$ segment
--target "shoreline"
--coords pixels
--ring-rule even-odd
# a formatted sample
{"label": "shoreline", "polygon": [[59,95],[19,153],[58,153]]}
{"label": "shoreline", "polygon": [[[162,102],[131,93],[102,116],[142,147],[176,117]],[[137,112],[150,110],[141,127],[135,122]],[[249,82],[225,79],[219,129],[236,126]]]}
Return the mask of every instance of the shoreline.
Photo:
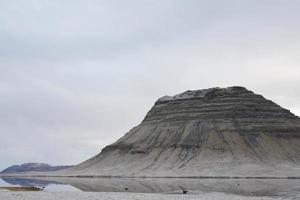
{"label": "shoreline", "polygon": [[56,178],[128,178],[132,179],[137,178],[137,179],[144,178],[148,179],[150,178],[154,178],[161,179],[159,178],[174,179],[222,179],[300,179],[300,176],[111,176],[91,175],[47,175],[27,174],[0,174],[0,178],[4,177],[5,178]]}

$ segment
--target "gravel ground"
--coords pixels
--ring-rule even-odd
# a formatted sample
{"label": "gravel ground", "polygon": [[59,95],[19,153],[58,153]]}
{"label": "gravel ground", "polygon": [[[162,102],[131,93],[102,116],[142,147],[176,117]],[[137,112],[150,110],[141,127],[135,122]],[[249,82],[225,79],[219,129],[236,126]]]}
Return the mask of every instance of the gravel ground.
{"label": "gravel ground", "polygon": [[126,193],[96,192],[39,192],[13,192],[2,190],[0,190],[0,199],[3,200],[115,200],[119,199],[126,200],[168,200],[172,199],[177,200],[183,200],[187,199],[192,200],[219,200],[217,199],[224,200],[274,200],[285,199],[287,198],[257,197],[241,196],[237,195],[233,195],[222,193],[206,193],[185,195],[175,194],[154,194],[132,193]]}

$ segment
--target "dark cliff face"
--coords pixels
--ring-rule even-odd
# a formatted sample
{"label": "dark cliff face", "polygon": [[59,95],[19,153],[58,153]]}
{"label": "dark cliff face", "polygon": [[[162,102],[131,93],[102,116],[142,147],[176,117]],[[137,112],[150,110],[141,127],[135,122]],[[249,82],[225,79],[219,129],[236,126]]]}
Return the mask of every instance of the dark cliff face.
{"label": "dark cliff face", "polygon": [[266,164],[275,165],[281,163],[295,164],[300,163],[300,119],[289,111],[281,107],[273,102],[242,87],[231,87],[227,88],[215,88],[185,92],[172,97],[166,96],[159,99],[148,113],[142,123],[128,132],[116,142],[104,148],[100,154],[77,167],[78,170],[85,169],[105,174],[119,173],[124,174],[153,174],[168,170],[191,174],[205,172],[211,168],[244,164]]}
{"label": "dark cliff face", "polygon": [[150,122],[170,122],[194,120],[205,120],[228,119],[263,119],[270,118],[275,120],[278,119],[294,119],[298,118],[287,110],[282,108],[271,101],[267,100],[262,96],[254,93],[242,87],[230,87],[228,88],[215,88],[193,91],[187,91],[173,97],[169,97],[167,96],[163,97],[156,102],[154,107],[149,111],[143,122],[145,123]]}

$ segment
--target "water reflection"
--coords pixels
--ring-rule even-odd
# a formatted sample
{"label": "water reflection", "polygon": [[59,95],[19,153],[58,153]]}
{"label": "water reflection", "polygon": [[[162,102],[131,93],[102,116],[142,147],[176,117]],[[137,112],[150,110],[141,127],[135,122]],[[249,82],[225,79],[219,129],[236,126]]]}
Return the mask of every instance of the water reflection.
{"label": "water reflection", "polygon": [[28,178],[15,178],[9,177],[3,178],[2,176],[2,182],[7,183],[5,184],[4,184],[0,182],[0,186],[20,186],[25,187],[42,188],[47,191],[80,191],[80,190],[70,185],[63,183],[58,182],[53,180],[47,180]]}
{"label": "water reflection", "polygon": [[27,187],[27,186],[36,187],[45,187],[50,184],[63,184],[58,182],[52,181],[40,180],[36,179],[18,178],[2,178],[2,180],[11,185],[17,185]]}
{"label": "water reflection", "polygon": [[270,179],[266,180],[260,179],[256,180],[250,179],[196,179],[174,178],[55,178],[49,177],[47,178],[3,178],[4,181],[10,184],[15,185],[27,186],[44,187],[49,191],[51,187],[57,188],[54,190],[64,191],[64,186],[69,191],[68,187],[75,188],[82,191],[105,192],[128,192],[151,193],[182,193],[184,189],[190,194],[209,192],[219,192],[235,194],[247,196],[283,196],[290,195],[300,197],[300,179],[278,179],[272,180]]}

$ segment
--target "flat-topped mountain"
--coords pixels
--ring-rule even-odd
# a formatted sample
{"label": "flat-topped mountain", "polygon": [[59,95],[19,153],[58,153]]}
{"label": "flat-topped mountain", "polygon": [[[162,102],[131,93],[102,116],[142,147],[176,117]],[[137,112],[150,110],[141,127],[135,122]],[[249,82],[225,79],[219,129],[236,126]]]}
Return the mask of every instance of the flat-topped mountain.
{"label": "flat-topped mountain", "polygon": [[0,172],[2,174],[15,173],[32,172],[44,172],[55,171],[65,169],[73,166],[52,166],[48,164],[44,163],[23,163],[25,164],[18,165],[14,165],[7,168]]}
{"label": "flat-topped mountain", "polygon": [[174,96],[165,96],[159,99],[147,114],[142,123],[135,127],[114,143],[104,148],[100,154],[72,168],[62,171],[61,174],[78,175],[141,176],[261,176],[292,176],[300,173],[300,119],[288,110],[283,108],[271,101],[242,87],[230,87],[226,88],[213,88],[201,90],[188,91]]}

